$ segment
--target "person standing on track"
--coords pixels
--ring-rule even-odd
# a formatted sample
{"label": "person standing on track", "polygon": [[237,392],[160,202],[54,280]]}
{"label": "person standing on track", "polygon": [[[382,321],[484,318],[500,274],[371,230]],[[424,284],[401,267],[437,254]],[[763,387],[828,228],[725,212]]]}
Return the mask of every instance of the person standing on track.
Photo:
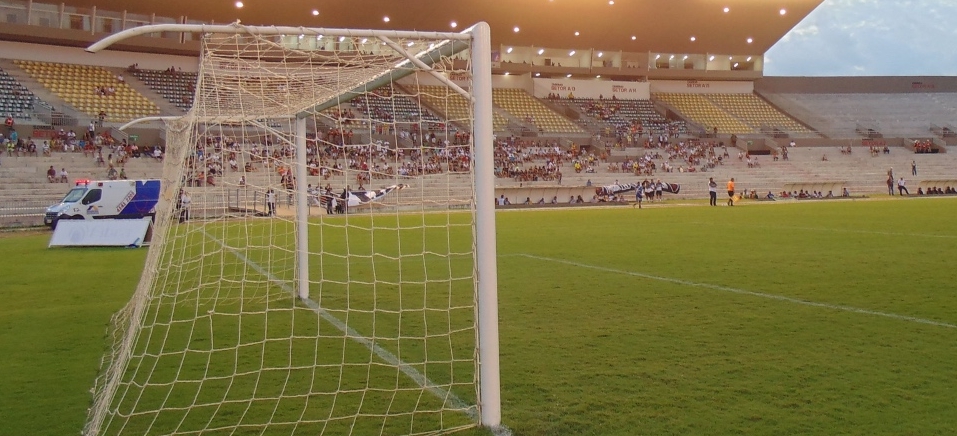
{"label": "person standing on track", "polygon": [[900,177],[897,183],[900,196],[904,196],[905,191],[909,197],[909,192],[906,187],[906,183],[903,177]]}
{"label": "person standing on track", "polygon": [[644,187],[643,186],[639,184],[639,186],[635,189],[636,195],[636,203],[638,208],[641,209],[642,205],[644,191]]}
{"label": "person standing on track", "polygon": [[711,176],[708,184],[709,198],[709,202],[710,206],[716,206],[716,198],[717,184]]}
{"label": "person standing on track", "polygon": [[732,178],[728,181],[727,186],[728,196],[729,194],[728,206],[733,206],[734,204],[735,184],[735,180],[736,179]]}
{"label": "person standing on track", "polygon": [[266,194],[267,216],[276,216],[276,195],[273,189],[269,189]]}
{"label": "person standing on track", "polygon": [[888,189],[889,195],[893,196],[894,194],[894,189],[895,181],[893,173],[893,168],[890,168],[887,173],[888,177],[886,182]]}

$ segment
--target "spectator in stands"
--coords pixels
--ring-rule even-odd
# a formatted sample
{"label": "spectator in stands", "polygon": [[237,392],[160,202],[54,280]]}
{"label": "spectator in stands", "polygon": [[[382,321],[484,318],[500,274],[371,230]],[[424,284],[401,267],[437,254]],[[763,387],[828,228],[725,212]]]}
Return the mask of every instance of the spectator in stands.
{"label": "spectator in stands", "polygon": [[889,195],[893,196],[894,194],[894,179],[892,174],[891,172],[888,176],[886,183],[888,188]]}
{"label": "spectator in stands", "polygon": [[59,173],[58,181],[62,183],[68,183],[68,172],[64,169],[66,168],[61,168],[60,172]]}
{"label": "spectator in stands", "polygon": [[47,171],[47,174],[48,182],[53,183],[57,182],[56,181],[57,173],[54,167],[51,165]]}
{"label": "spectator in stands", "polygon": [[912,176],[916,176],[918,175],[917,170],[916,160],[914,160],[911,165],[912,167]]}
{"label": "spectator in stands", "polygon": [[13,145],[13,147],[15,147],[19,146],[20,141],[18,133],[15,129],[11,128],[10,128],[8,133],[8,137],[7,139],[8,143]]}
{"label": "spectator in stands", "polygon": [[909,192],[906,187],[906,183],[903,177],[900,177],[897,183],[899,192],[899,196],[903,196],[905,191],[906,193],[907,191],[907,195],[909,195]]}
{"label": "spectator in stands", "polygon": [[769,200],[775,201],[775,195],[770,191],[769,190],[765,198]]}
{"label": "spectator in stands", "polygon": [[[923,196],[925,194],[920,186],[917,191],[917,195],[919,196]],[[928,190],[928,193],[930,193],[930,190]]]}
{"label": "spectator in stands", "polygon": [[845,187],[843,187],[842,190],[842,197],[850,197],[850,195],[848,189]]}
{"label": "spectator in stands", "polygon": [[8,115],[5,120],[4,124],[7,129],[8,133],[14,129],[14,119],[12,114],[8,114]]}

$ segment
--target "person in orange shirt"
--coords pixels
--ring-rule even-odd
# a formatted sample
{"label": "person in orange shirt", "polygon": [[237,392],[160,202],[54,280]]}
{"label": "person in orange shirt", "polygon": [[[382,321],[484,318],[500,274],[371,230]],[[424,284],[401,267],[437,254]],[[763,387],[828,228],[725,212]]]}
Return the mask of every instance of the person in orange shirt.
{"label": "person in orange shirt", "polygon": [[735,191],[735,182],[734,178],[731,178],[727,183],[727,189],[729,197],[728,204],[729,206],[733,206],[734,197]]}

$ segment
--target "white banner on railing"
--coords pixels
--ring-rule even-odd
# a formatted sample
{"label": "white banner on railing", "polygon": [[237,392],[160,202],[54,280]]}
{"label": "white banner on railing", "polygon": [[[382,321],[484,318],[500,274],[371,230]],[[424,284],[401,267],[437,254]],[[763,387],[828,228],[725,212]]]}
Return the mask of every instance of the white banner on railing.
{"label": "white banner on railing", "polygon": [[628,82],[593,80],[581,80],[562,78],[555,79],[534,79],[534,96],[538,98],[546,98],[550,95],[557,95],[562,98],[582,98],[597,99],[601,98],[608,99],[612,98],[633,100],[650,98],[649,82]]}
{"label": "white banner on railing", "polygon": [[654,93],[676,93],[695,94],[716,93],[739,94],[748,94],[753,93],[754,87],[754,83],[750,81],[713,81],[691,80],[653,80],[650,84],[650,90]]}

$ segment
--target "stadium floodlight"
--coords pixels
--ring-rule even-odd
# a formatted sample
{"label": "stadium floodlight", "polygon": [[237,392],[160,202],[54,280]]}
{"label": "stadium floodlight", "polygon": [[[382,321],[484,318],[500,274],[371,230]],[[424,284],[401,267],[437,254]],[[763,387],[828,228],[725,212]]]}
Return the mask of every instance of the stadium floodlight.
{"label": "stadium floodlight", "polygon": [[[193,107],[182,117],[165,117],[167,146],[153,240],[139,284],[129,303],[111,321],[112,344],[98,376],[84,434],[308,433],[313,434],[435,434],[473,426],[501,427],[495,232],[490,27],[481,22],[460,33],[227,25],[148,24],[111,35],[87,48],[94,53],[128,37],[158,32],[190,32],[203,34]],[[306,47],[281,36],[300,35],[309,42],[323,37],[379,40],[372,48],[346,43]],[[415,107],[409,113],[387,117],[369,107]],[[340,185],[335,193],[318,191],[321,183]],[[210,170],[226,174],[214,185]],[[443,141],[424,140],[429,130]],[[426,107],[442,111],[443,120]]]}

